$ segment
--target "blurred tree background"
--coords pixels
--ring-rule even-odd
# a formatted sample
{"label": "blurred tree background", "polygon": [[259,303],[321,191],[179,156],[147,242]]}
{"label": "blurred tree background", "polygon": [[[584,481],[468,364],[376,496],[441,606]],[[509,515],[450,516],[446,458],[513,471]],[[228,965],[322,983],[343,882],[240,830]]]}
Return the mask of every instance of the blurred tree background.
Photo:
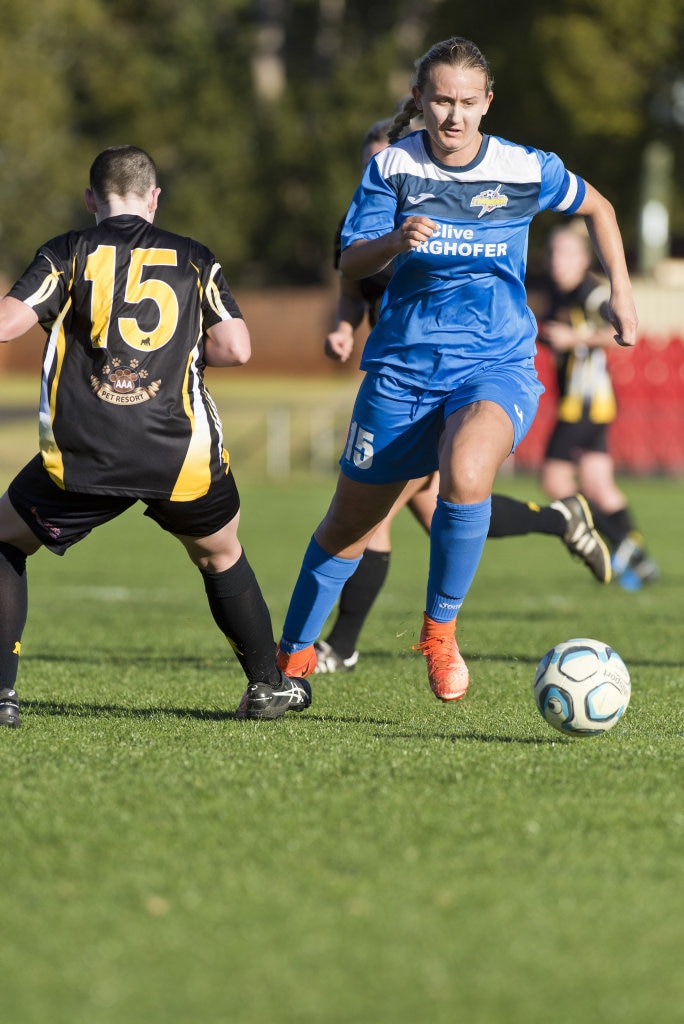
{"label": "blurred tree background", "polygon": [[[334,230],[359,178],[359,142],[370,122],[391,115],[409,86],[413,63],[433,42],[455,34],[471,37],[483,50],[495,73],[495,97],[484,130],[560,154],[568,167],[589,179],[615,203],[630,255],[636,251],[643,153],[654,140],[665,142],[674,165],[671,231],[674,248],[684,244],[684,9],[681,0],[521,0],[491,0],[482,6],[447,0],[171,0],[0,0],[0,111],[0,271],[13,278],[47,237],[91,222],[81,201],[91,160],[104,146],[127,142],[148,149],[158,163],[162,190],[159,220],[165,227],[200,238],[216,251],[232,284],[250,287],[317,284],[330,279]],[[538,242],[533,231],[531,259]]]}

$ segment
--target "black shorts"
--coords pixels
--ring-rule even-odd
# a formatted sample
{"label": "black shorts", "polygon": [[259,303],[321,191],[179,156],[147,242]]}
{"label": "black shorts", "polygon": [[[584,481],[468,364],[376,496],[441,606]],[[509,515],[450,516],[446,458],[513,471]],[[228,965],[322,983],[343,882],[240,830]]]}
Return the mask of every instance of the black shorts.
{"label": "black shorts", "polygon": [[598,424],[585,419],[575,423],[558,422],[551,435],[546,447],[545,458],[571,462],[576,463],[583,454],[590,452],[604,454],[608,452],[608,424]]}
{"label": "black shorts", "polygon": [[206,495],[195,500],[182,502],[163,499],[99,495],[64,490],[56,485],[45,470],[41,457],[37,455],[17,475],[8,488],[8,496],[13,507],[44,546],[55,553],[63,555],[67,549],[85,537],[96,527],[116,518],[140,500],[146,505],[145,513],[166,531],[179,535],[202,538],[217,532],[234,518],[240,507],[239,494],[231,471],[210,487]]}

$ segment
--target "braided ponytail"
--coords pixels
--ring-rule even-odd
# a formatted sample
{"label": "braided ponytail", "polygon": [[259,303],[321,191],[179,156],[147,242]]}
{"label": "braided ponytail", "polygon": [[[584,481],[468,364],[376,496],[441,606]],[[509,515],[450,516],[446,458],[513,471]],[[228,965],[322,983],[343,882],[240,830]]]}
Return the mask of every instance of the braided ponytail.
{"label": "braided ponytail", "polygon": [[409,126],[412,119],[418,116],[419,112],[412,95],[409,95],[400,105],[394,117],[391,121],[387,132],[387,136],[390,143],[394,143],[405,133]]}

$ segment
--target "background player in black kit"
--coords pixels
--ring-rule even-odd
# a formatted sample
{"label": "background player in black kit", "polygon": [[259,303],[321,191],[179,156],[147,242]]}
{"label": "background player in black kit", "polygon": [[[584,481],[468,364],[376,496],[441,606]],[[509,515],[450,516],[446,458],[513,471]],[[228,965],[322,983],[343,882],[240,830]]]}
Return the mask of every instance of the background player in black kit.
{"label": "background player in black kit", "polygon": [[31,264],[0,303],[0,342],[18,338],[40,321],[48,336],[44,352],[40,409],[40,453],[20,471],[0,500],[0,725],[18,727],[21,712],[15,688],[22,634],[27,616],[26,558],[43,546],[60,555],[96,527],[116,517],[140,499],[147,506],[145,514],[179,539],[200,571],[213,617],[235,652],[249,682],[237,716],[249,718],[273,718],[311,704],[308,682],[284,676],[276,666],[271,616],[237,535],[240,504],[216,409],[203,381],[204,366],[240,366],[252,352],[248,330],[215,256],[199,243],[152,226],[160,192],[154,160],[138,147],[122,146],[106,149],[94,160],[85,199],[97,225],[86,230],[68,232],[42,245]]}
{"label": "background player in black kit", "polygon": [[659,569],[647,551],[626,496],[616,481],[614,464],[609,450],[608,431],[618,412],[607,354],[616,344],[612,328],[606,317],[609,288],[592,271],[593,251],[583,219],[574,219],[556,227],[550,232],[547,244],[547,273],[545,307],[540,325],[539,341],[550,348],[554,356],[559,397],[554,428],[548,440],[541,475],[542,488],[553,500],[579,486],[589,502],[595,524],[611,545],[613,576],[625,590],[634,590],[659,579]]}

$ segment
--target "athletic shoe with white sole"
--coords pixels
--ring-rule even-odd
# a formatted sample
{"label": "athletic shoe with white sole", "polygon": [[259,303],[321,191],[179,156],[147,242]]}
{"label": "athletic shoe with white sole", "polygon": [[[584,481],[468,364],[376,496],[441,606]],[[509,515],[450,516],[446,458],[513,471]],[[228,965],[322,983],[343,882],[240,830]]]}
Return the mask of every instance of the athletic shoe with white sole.
{"label": "athletic shoe with white sole", "polygon": [[299,712],[311,706],[312,697],[310,685],[305,679],[283,676],[281,684],[277,687],[265,682],[253,683],[248,686],[236,711],[236,718],[241,719],[272,720],[280,717],[289,711]]}
{"label": "athletic shoe with white sole", "polygon": [[17,694],[14,689],[4,688],[0,690],[0,725],[15,728],[19,727],[21,723],[20,718],[20,706]]}
{"label": "athletic shoe with white sole", "polygon": [[317,658],[317,662],[314,672],[317,673],[326,674],[351,671],[357,664],[359,657],[359,651],[354,651],[347,659],[343,658],[327,641],[318,641],[314,645]]}
{"label": "athletic shoe with white sole", "polygon": [[565,545],[570,552],[581,559],[600,583],[607,584],[611,581],[612,575],[611,560],[609,550],[594,525],[592,514],[585,497],[580,493],[564,499],[552,502],[550,507],[561,512],[567,523],[566,530],[562,538]]}

